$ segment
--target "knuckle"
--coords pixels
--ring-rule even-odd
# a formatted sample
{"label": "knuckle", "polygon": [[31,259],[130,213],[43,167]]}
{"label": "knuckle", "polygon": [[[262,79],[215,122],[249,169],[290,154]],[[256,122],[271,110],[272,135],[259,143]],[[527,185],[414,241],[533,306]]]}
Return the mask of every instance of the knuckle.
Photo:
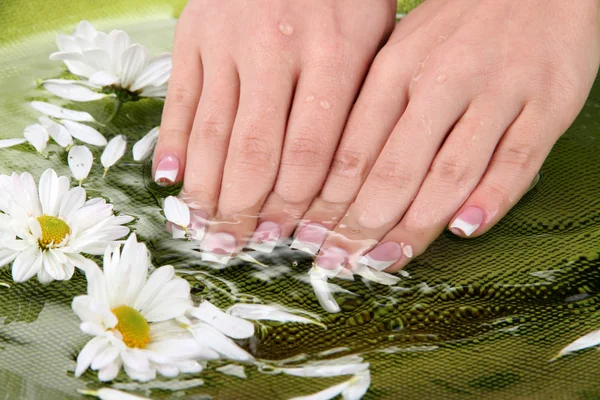
{"label": "knuckle", "polygon": [[485,195],[485,197],[489,203],[495,204],[499,206],[509,204],[511,203],[511,198],[509,190],[504,186],[498,182],[483,182],[480,187],[480,189]]}
{"label": "knuckle", "polygon": [[222,118],[217,116],[219,113],[209,113],[198,121],[197,120],[198,125],[195,129],[194,136],[197,140],[201,141],[203,145],[207,145],[215,149],[222,149],[228,145],[229,139],[229,133],[227,129],[228,125]]}
{"label": "knuckle", "polygon": [[212,214],[217,203],[218,199],[218,195],[200,182],[196,181],[192,182],[186,181],[181,192],[181,198],[184,199],[190,208],[202,210]]}
{"label": "knuckle", "polygon": [[193,112],[196,107],[196,97],[194,90],[188,85],[184,83],[180,84],[173,82],[169,88],[169,92],[166,100],[165,109],[174,109],[180,111],[186,111]]}
{"label": "knuckle", "polygon": [[533,168],[537,165],[539,159],[538,150],[533,144],[518,142],[500,147],[497,151],[494,157],[494,161],[498,163],[510,165],[520,171],[527,171]]}
{"label": "knuckle", "polygon": [[268,140],[265,136],[260,134],[259,130],[253,129],[247,132],[235,140],[237,151],[236,153],[238,166],[245,171],[255,173],[264,173],[271,172],[277,167],[278,157],[276,150],[273,145],[272,141]]}
{"label": "knuckle", "polygon": [[285,164],[289,166],[310,167],[321,166],[325,163],[328,163],[327,150],[327,144],[325,140],[318,137],[319,136],[311,135],[313,136],[298,137],[291,139],[289,144],[286,149]]}
{"label": "knuckle", "polygon": [[430,169],[430,174],[437,182],[448,183],[458,185],[469,181],[474,177],[473,168],[456,158],[441,158],[434,161]]}
{"label": "knuckle", "polygon": [[415,178],[415,174],[412,168],[408,167],[405,163],[395,159],[389,159],[375,166],[371,173],[374,179],[372,183],[376,188],[384,191],[390,188],[402,191],[409,189],[414,184]]}
{"label": "knuckle", "polygon": [[366,153],[360,151],[346,150],[342,150],[337,152],[331,166],[330,172],[332,176],[350,180],[357,180],[364,181],[368,173],[368,169],[370,164],[369,157]]}

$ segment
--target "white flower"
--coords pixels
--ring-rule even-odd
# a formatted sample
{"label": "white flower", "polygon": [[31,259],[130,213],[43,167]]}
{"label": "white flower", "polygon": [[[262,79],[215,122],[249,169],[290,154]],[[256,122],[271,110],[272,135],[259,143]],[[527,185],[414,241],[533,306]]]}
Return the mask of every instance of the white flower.
{"label": "white flower", "polygon": [[173,266],[158,267],[149,277],[150,260],[146,245],[137,242],[135,234],[131,234],[120,252],[119,247],[113,252],[107,250],[104,257],[104,270],[95,265],[87,269],[88,294],[73,299],[72,308],[82,322],[80,327],[83,332],[94,336],[78,354],[75,375],[80,376],[89,368],[97,370],[100,381],[109,381],[115,378],[121,368],[134,380],[145,381],[154,379],[157,373],[167,377],[174,377],[181,373],[198,373],[203,368],[196,360],[204,358],[205,349],[177,319],[182,318],[191,305],[190,288],[188,281],[175,276]]}
{"label": "white flower", "polygon": [[93,155],[89,149],[85,146],[73,146],[69,152],[68,157],[68,163],[72,173],[73,177],[79,182],[81,187],[82,182],[87,178],[90,172],[93,162]]}
{"label": "white flower", "polygon": [[367,369],[366,371],[357,374],[347,381],[333,386],[317,393],[307,396],[293,398],[292,400],[329,400],[341,394],[344,400],[359,400],[365,395],[369,388],[371,382],[370,373]]}
{"label": "white flower", "polygon": [[125,154],[127,142],[125,137],[122,135],[118,135],[111,139],[108,143],[103,152],[101,156],[101,162],[105,169],[104,176],[108,171],[110,167],[111,167]]}
{"label": "white flower", "polygon": [[126,216],[114,216],[112,206],[101,199],[86,200],[86,191],[80,187],[69,189],[69,179],[63,176],[59,177],[52,169],[47,169],[39,180],[39,191],[32,176],[28,173],[8,175],[0,175],[0,225],[0,267],[13,262],[12,269],[13,280],[20,282],[25,281],[36,275],[41,282],[70,279],[74,272],[74,267],[84,268],[88,260],[81,253],[96,255],[102,254],[106,248],[129,233],[129,228],[121,225],[131,222],[133,218]]}
{"label": "white flower", "polygon": [[159,135],[159,127],[155,127],[146,134],[143,138],[136,142],[132,149],[133,155],[133,159],[136,161],[140,161],[148,157],[152,152],[154,150],[155,144]]}
{"label": "white flower", "polygon": [[170,196],[164,199],[163,210],[168,221],[167,226],[167,230],[172,234],[174,239],[181,239],[185,238],[197,240],[202,240],[205,233],[205,221],[194,213],[191,213],[187,204],[182,200],[174,196]]}
{"label": "white flower", "polygon": [[[116,86],[138,94],[143,97],[165,97],[172,66],[171,55],[167,54],[150,58],[148,49],[140,44],[132,43],[127,33],[118,30],[114,30],[107,34],[96,30],[92,24],[87,21],[81,21],[72,35],[57,35],[57,44],[59,51],[50,55],[50,60],[60,60],[64,61],[69,71],[78,76],[88,79],[90,84],[97,86]],[[65,93],[66,89],[53,92],[58,95]],[[77,83],[70,83],[67,85],[77,85]]]}

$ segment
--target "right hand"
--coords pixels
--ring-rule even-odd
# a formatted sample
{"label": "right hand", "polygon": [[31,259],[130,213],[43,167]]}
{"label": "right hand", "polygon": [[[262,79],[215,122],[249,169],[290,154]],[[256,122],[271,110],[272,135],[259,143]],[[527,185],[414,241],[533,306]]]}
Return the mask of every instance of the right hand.
{"label": "right hand", "polygon": [[300,2],[296,0],[250,0],[243,2],[231,0],[190,0],[178,23],[173,52],[173,73],[170,81],[154,163],[154,176],[158,183],[167,185],[184,180],[183,196],[198,218],[212,221],[202,244],[205,259],[224,262],[247,243],[249,233],[254,232],[260,211],[262,222],[253,238],[279,239],[289,236],[322,187],[351,108],[374,56],[394,28],[396,0],[316,0]]}

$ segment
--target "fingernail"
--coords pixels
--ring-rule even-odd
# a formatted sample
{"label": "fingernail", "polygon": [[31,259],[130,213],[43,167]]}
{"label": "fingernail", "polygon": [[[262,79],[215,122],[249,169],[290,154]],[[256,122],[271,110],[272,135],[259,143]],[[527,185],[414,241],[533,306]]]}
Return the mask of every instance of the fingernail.
{"label": "fingernail", "polygon": [[168,186],[173,185],[177,177],[179,170],[180,164],[178,158],[172,155],[165,155],[160,161],[156,169],[155,176],[155,181],[158,185],[163,186]]}
{"label": "fingernail", "polygon": [[348,263],[349,259],[349,255],[347,251],[341,248],[337,247],[333,247],[322,250],[318,257],[316,258],[315,263],[316,266],[324,270],[325,274],[330,278],[336,276]]}
{"label": "fingernail", "polygon": [[459,214],[457,218],[453,221],[450,227],[450,231],[457,235],[464,235],[468,237],[470,236],[480,227],[484,220],[484,212],[480,208],[471,206],[466,208],[463,212]]}
{"label": "fingernail", "polygon": [[201,260],[219,263],[224,265],[228,263],[232,256],[236,248],[236,241],[233,235],[226,233],[215,233],[211,234],[207,234],[202,243],[201,247],[203,251]]}
{"label": "fingernail", "polygon": [[271,253],[276,246],[280,237],[280,228],[278,224],[269,221],[265,221],[260,224],[255,231],[250,241],[246,247],[255,250],[266,253]]}
{"label": "fingernail", "polygon": [[301,229],[292,243],[290,247],[293,249],[304,251],[312,255],[316,255],[327,236],[328,229],[321,224],[311,223],[301,228]]}
{"label": "fingernail", "polygon": [[190,210],[190,225],[188,229],[189,234],[193,240],[201,241],[204,238],[206,230],[207,222],[209,216],[206,212],[198,210]]}
{"label": "fingernail", "polygon": [[[379,245],[361,258],[358,262],[378,271],[382,271],[393,265],[401,259],[404,253],[404,248],[408,247],[410,246],[403,246],[394,242],[386,242]],[[410,253],[412,257],[412,247]]]}

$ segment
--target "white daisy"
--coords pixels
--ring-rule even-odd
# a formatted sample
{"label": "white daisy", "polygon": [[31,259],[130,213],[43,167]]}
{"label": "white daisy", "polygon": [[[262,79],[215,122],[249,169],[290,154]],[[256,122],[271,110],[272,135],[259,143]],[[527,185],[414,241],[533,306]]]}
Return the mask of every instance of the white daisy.
{"label": "white daisy", "polygon": [[[71,73],[88,80],[84,85],[103,86],[112,86],[125,89],[144,97],[166,97],[167,83],[170,77],[172,64],[170,54],[161,55],[150,58],[149,51],[146,47],[136,43],[132,43],[128,34],[119,30],[114,30],[107,34],[96,30],[92,24],[87,21],[81,21],[72,35],[58,35],[56,40],[59,51],[50,55],[50,60],[62,60]],[[52,86],[53,93],[67,98],[84,101],[95,97],[87,91],[74,87],[70,90],[64,86],[72,85],[76,86],[82,84],[78,80],[69,82],[61,82],[62,87]]]}
{"label": "white daisy", "polygon": [[131,222],[133,218],[126,216],[115,216],[111,205],[100,199],[86,200],[86,192],[81,186],[70,189],[69,178],[63,176],[58,177],[54,170],[48,168],[41,177],[39,183],[39,191],[32,176],[28,173],[8,175],[0,175],[0,219],[0,237],[0,267],[13,262],[12,269],[13,280],[20,282],[25,281],[37,274],[38,279],[45,283],[54,280],[66,280],[72,277],[75,267],[83,268],[87,260],[81,253],[96,255],[102,254],[106,248],[129,233],[129,228],[121,225]]}
{"label": "white daisy", "polygon": [[176,276],[172,266],[164,266],[157,269],[149,276],[150,261],[146,245],[137,242],[135,234],[132,234],[121,250],[107,251],[104,257],[104,271],[95,265],[86,270],[88,282],[88,294],[74,298],[72,308],[82,321],[80,327],[82,331],[95,337],[87,343],[78,356],[75,375],[79,376],[89,368],[99,371],[99,380],[106,381],[114,379],[121,368],[134,380],[147,381],[155,378],[157,374],[173,378],[180,373],[198,373],[203,367],[196,361],[224,358],[242,361],[252,360],[251,356],[228,337],[241,338],[252,336],[254,329],[251,323],[224,313],[208,302],[203,302],[200,307],[192,307],[189,282]]}

